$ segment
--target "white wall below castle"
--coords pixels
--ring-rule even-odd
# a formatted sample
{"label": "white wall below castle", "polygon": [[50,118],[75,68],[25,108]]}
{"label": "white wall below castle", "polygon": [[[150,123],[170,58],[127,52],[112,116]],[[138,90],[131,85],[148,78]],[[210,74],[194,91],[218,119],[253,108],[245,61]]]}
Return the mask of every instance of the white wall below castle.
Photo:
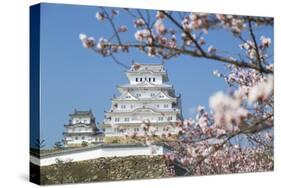
{"label": "white wall below castle", "polygon": [[90,143],[103,142],[103,137],[98,137],[88,136],[84,136],[74,135],[72,136],[66,136],[65,139],[66,143],[67,141],[67,145],[72,145],[70,144],[77,145],[82,144],[84,142]]}
{"label": "white wall below castle", "polygon": [[163,146],[134,146],[130,147],[126,146],[128,147],[115,147],[97,148],[99,149],[94,148],[91,150],[86,150],[87,148],[84,150],[71,153],[62,153],[58,155],[54,156],[49,156],[43,157],[40,159],[36,158],[38,157],[30,156],[30,161],[34,164],[38,165],[39,166],[46,166],[51,165],[56,163],[57,159],[65,161],[69,161],[70,160],[74,162],[75,161],[79,161],[95,159],[102,157],[123,157],[128,156],[149,155],[162,155],[169,151],[163,148]]}
{"label": "white wall below castle", "polygon": [[[121,132],[116,129],[112,128],[105,128],[105,135],[106,137],[125,136],[126,134],[131,135],[135,133],[138,136],[145,136],[145,130],[144,132],[140,126],[136,126],[136,127],[128,128],[126,128],[124,132]],[[157,128],[155,132],[154,131],[154,135],[162,136],[164,133],[165,135],[169,133],[172,134],[178,134],[177,128],[171,129],[168,131],[167,132],[166,126],[154,126],[152,127]],[[135,128],[138,127],[138,131],[137,132]]]}

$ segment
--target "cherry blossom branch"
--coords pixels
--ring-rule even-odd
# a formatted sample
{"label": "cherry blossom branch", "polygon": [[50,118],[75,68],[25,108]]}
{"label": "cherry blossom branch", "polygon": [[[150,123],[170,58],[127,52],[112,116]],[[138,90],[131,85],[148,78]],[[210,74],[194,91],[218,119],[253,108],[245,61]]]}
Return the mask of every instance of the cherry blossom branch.
{"label": "cherry blossom branch", "polygon": [[105,9],[106,8],[101,7],[101,8],[105,14],[107,18],[109,21],[109,22],[111,25],[115,35],[118,41],[119,45],[122,45],[121,39],[119,35],[115,25],[112,19],[109,15]]}
{"label": "cherry blossom branch", "polygon": [[261,71],[263,69],[262,64],[261,58],[260,56],[259,49],[257,43],[256,38],[254,34],[252,26],[251,19],[249,16],[248,19],[249,31],[252,39],[254,43],[254,48],[256,52],[258,63],[258,65]]}
{"label": "cherry blossom branch", "polygon": [[[195,57],[202,57],[208,59],[219,61],[229,64],[235,65],[235,66],[247,68],[254,69],[260,72],[265,73],[271,73],[272,75],[273,71],[272,70],[262,69],[254,64],[251,64],[244,61],[240,61],[225,57],[216,55],[214,54],[205,54],[204,56],[199,52],[186,49],[175,48],[156,44],[151,45],[147,44],[135,43],[137,44],[124,44],[128,47],[131,47],[144,49],[146,47],[153,47],[171,50],[175,52],[175,54],[182,54],[189,55]],[[115,44],[106,45],[109,47],[112,46],[118,46]]]}
{"label": "cherry blossom branch", "polygon": [[191,33],[185,30],[182,26],[182,25],[179,24],[171,15],[164,11],[161,11],[164,15],[168,17],[173,23],[187,35],[189,39],[193,40],[192,41],[200,52],[201,52],[202,56],[206,56],[205,52],[194,38],[191,34]]}
{"label": "cherry blossom branch", "polygon": [[273,149],[273,144],[267,145],[269,144],[266,144],[254,137],[249,135],[246,135],[248,139],[256,143],[265,147],[269,149]]}
{"label": "cherry blossom branch", "polygon": [[261,120],[256,122],[255,124],[250,126],[246,126],[246,127],[236,132],[230,133],[229,134],[224,140],[223,142],[218,145],[215,146],[215,149],[208,153],[208,155],[204,156],[203,156],[193,165],[191,169],[187,167],[183,169],[187,170],[186,171],[185,176],[189,174],[192,174],[195,169],[206,159],[210,156],[214,154],[218,151],[227,143],[233,138],[241,134],[246,134],[253,133],[259,130],[260,131],[264,129],[268,128],[268,126],[264,126],[264,125],[259,127],[259,129],[256,128],[256,127],[269,119],[274,115],[272,114],[267,117]]}
{"label": "cherry blossom branch", "polygon": [[273,19],[274,18],[266,17],[251,17],[251,20],[257,24],[271,25],[272,26],[274,22]]}
{"label": "cherry blossom branch", "polygon": [[128,65],[124,64],[121,62],[112,54],[111,56],[115,63],[121,66],[126,69],[129,69],[130,67]]}

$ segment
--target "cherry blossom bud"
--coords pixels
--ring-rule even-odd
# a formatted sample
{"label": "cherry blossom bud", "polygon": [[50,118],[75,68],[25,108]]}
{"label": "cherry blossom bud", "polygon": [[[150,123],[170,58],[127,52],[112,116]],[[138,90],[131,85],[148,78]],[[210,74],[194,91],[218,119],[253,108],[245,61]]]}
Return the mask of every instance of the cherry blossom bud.
{"label": "cherry blossom bud", "polygon": [[95,39],[93,37],[89,37],[85,34],[81,33],[80,35],[79,33],[79,37],[81,41],[84,48],[92,48],[95,44]]}
{"label": "cherry blossom bud", "polygon": [[147,51],[148,56],[155,56],[156,54],[156,48],[154,47],[147,47],[147,49],[148,53]]}
{"label": "cherry blossom bud", "polygon": [[106,18],[105,17],[104,13],[100,12],[96,12],[96,16],[97,20],[102,21]]}
{"label": "cherry blossom bud", "polygon": [[164,11],[157,11],[156,16],[157,19],[163,19],[165,16]]}
{"label": "cherry blossom bud", "polygon": [[208,51],[209,53],[214,55],[216,52],[216,48],[214,48],[211,44],[208,48]]}
{"label": "cherry blossom bud", "polygon": [[205,39],[202,37],[200,37],[199,42],[200,45],[202,45],[206,44]]}
{"label": "cherry blossom bud", "polygon": [[134,21],[134,23],[135,27],[139,28],[144,26],[145,25],[145,21],[141,18],[137,19]]}
{"label": "cherry blossom bud", "polygon": [[221,77],[222,75],[218,70],[214,70],[213,73],[214,76]]}
{"label": "cherry blossom bud", "polygon": [[123,25],[118,28],[118,32],[127,32],[128,30],[126,26],[124,25]]}
{"label": "cherry blossom bud", "polygon": [[205,107],[203,106],[198,106],[197,109],[198,113],[203,113],[205,111]]}
{"label": "cherry blossom bud", "polygon": [[189,31],[190,30],[189,25],[189,18],[187,17],[185,17],[182,21],[181,23],[183,28],[184,28],[185,31]]}
{"label": "cherry blossom bud", "polygon": [[147,40],[150,35],[150,31],[146,29],[142,29],[144,30],[140,30],[136,31],[135,36],[136,40],[140,41]]}
{"label": "cherry blossom bud", "polygon": [[261,36],[260,41],[261,39],[262,47],[266,48],[269,47],[270,43],[271,45],[271,39],[269,37]]}
{"label": "cherry blossom bud", "polygon": [[111,11],[113,16],[115,16],[119,14],[119,11],[115,9],[114,9]]}
{"label": "cherry blossom bud", "polygon": [[164,34],[165,32],[165,27],[162,20],[160,19],[159,19],[155,22],[154,26],[157,32],[157,33]]}
{"label": "cherry blossom bud", "polygon": [[97,48],[100,50],[102,50],[106,48],[106,44],[108,43],[107,39],[101,38],[100,37],[98,44],[97,43]]}

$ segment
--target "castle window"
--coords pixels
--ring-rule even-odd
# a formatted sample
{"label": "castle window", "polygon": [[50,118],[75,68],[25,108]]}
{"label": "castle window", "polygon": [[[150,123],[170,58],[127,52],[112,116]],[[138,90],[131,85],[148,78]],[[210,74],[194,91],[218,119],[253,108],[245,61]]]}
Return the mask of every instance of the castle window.
{"label": "castle window", "polygon": [[119,122],[120,120],[120,118],[115,118],[115,122]]}
{"label": "castle window", "polygon": [[139,131],[139,128],[134,128],[134,131],[137,132]]}
{"label": "castle window", "polygon": [[129,121],[129,118],[124,118],[124,121],[127,122]]}
{"label": "castle window", "polygon": [[154,76],[153,78],[153,82],[157,81],[156,80]]}
{"label": "castle window", "polygon": [[149,79],[149,82],[151,82],[151,78],[149,77],[148,81]]}
{"label": "castle window", "polygon": [[86,137],[82,136],[82,140],[86,139],[84,138]]}
{"label": "castle window", "polygon": [[171,121],[172,120],[172,116],[170,116],[166,119],[169,121]]}
{"label": "castle window", "polygon": [[163,117],[158,117],[158,121],[163,121]]}
{"label": "castle window", "polygon": [[136,82],[138,82],[138,77],[136,77]]}
{"label": "castle window", "polygon": [[140,78],[140,82],[142,82],[142,78]]}
{"label": "castle window", "polygon": [[170,106],[168,104],[164,104],[164,108],[168,108]]}
{"label": "castle window", "polygon": [[155,96],[155,93],[151,93],[151,96]]}
{"label": "castle window", "polygon": [[121,109],[125,109],[126,107],[126,105],[121,105]]}

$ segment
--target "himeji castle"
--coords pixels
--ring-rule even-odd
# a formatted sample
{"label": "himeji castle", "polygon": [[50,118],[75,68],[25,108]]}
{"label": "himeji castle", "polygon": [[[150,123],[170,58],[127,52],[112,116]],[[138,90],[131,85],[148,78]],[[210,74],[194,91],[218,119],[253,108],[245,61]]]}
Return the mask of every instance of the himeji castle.
{"label": "himeji castle", "polygon": [[130,83],[118,86],[119,96],[112,99],[111,109],[105,112],[105,118],[102,125],[104,129],[106,137],[114,136],[137,135],[143,135],[144,133],[142,126],[144,122],[149,122],[150,126],[150,129],[154,131],[153,134],[157,135],[161,135],[169,133],[172,134],[177,132],[172,130],[173,125],[179,120],[182,120],[181,101],[181,96],[176,96],[173,86],[167,83],[169,81],[168,76],[163,64],[138,64],[134,63],[130,69],[125,72]]}

